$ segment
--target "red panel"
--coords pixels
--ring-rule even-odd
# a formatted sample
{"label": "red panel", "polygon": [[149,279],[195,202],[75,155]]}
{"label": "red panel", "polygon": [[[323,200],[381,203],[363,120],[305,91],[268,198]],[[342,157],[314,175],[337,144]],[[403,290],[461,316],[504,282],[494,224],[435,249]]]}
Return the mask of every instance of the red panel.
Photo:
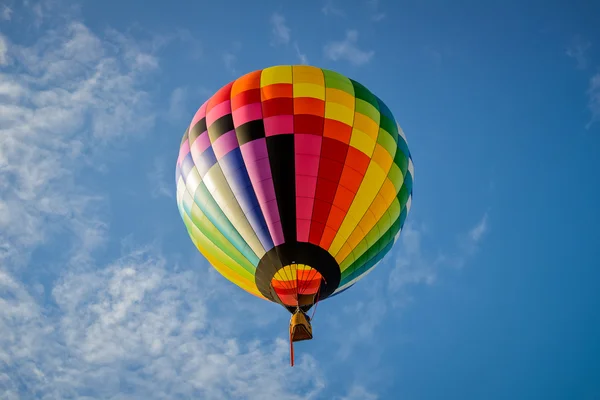
{"label": "red panel", "polygon": [[240,93],[232,98],[231,102],[232,110],[235,110],[239,108],[249,104],[260,103],[261,99],[260,89],[252,89]]}
{"label": "red panel", "polygon": [[339,162],[344,164],[348,149],[348,145],[335,139],[324,137],[322,143],[322,156]]}
{"label": "red panel", "polygon": [[311,227],[311,232],[313,227],[316,223],[325,224],[327,220],[331,205],[330,203],[315,198],[313,209],[312,220],[313,218],[313,223]]}
{"label": "red panel", "polygon": [[209,100],[207,104],[206,111],[207,114],[214,106],[222,103],[222,102],[230,100],[231,88],[234,82],[231,82],[223,87],[212,96]]}
{"label": "red panel", "polygon": [[319,179],[325,179],[333,183],[336,188],[337,188],[342,171],[344,167],[343,162],[334,161],[328,158],[327,159],[323,153],[320,160],[319,169]]}
{"label": "red panel", "polygon": [[322,236],[325,225],[326,224],[318,222],[314,220],[313,220],[311,224],[311,229],[309,237],[309,242],[314,244],[319,245],[321,236]]}
{"label": "red panel", "polygon": [[347,144],[350,142],[350,138],[352,133],[352,127],[342,122],[326,118],[324,124],[324,136],[327,137],[332,138]]}
{"label": "red panel", "polygon": [[294,114],[294,132],[297,134],[309,134],[321,136],[323,131],[324,118],[319,116],[304,114]]}
{"label": "red panel", "polygon": [[366,155],[360,151],[353,147],[348,147],[348,155],[346,159],[346,165],[347,165],[353,168],[357,171],[363,174],[365,173],[370,162],[370,158]]}
{"label": "red panel", "polygon": [[264,101],[262,104],[263,118],[267,118],[272,116],[281,115],[293,115],[293,98],[275,98],[273,99]]}
{"label": "red panel", "polygon": [[[335,194],[337,190],[338,184],[320,177],[318,177],[315,198],[326,202],[332,205]],[[320,161],[323,162],[323,160]]]}

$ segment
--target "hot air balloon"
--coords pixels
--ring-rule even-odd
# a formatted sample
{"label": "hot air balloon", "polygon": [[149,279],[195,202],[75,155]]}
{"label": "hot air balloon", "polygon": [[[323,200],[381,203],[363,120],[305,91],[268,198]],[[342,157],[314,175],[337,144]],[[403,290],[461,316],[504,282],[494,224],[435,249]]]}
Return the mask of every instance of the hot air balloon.
{"label": "hot air balloon", "polygon": [[295,363],[292,343],[313,338],[308,310],[319,302],[342,293],[368,274],[389,251],[397,240],[411,206],[414,167],[404,134],[386,104],[361,84],[334,71],[303,65],[279,65],[248,73],[222,87],[199,108],[183,136],[176,165],[177,202],[179,211],[192,242],[216,270],[226,278],[252,295],[282,305],[292,314],[289,327],[291,364]]}

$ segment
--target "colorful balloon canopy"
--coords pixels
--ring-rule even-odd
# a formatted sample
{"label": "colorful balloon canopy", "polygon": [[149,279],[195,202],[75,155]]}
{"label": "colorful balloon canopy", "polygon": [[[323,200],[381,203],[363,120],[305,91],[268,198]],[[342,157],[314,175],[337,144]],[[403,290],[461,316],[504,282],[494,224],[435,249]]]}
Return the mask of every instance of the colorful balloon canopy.
{"label": "colorful balloon canopy", "polygon": [[271,67],[249,73],[224,86],[199,108],[182,139],[176,170],[178,208],[189,234],[196,247],[222,275],[251,294],[283,305],[291,311],[298,309],[307,310],[317,301],[340,293],[368,274],[390,249],[398,238],[411,204],[414,169],[405,136],[385,103],[359,83],[335,72],[310,66],[286,65]]}

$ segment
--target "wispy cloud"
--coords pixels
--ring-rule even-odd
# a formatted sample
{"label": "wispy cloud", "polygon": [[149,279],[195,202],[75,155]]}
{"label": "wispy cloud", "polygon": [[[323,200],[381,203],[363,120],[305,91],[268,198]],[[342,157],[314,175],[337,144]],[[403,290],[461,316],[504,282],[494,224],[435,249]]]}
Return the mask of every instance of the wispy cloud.
{"label": "wispy cloud", "polygon": [[377,400],[379,397],[375,394],[371,393],[362,386],[357,384],[353,384],[350,388],[346,396],[342,397],[338,397],[337,400]]}
{"label": "wispy cloud", "polygon": [[357,46],[358,36],[358,32],[355,30],[349,30],[346,34],[345,39],[341,41],[331,41],[325,45],[324,50],[325,56],[329,59],[335,61],[343,60],[351,63],[351,64],[359,66],[367,63],[371,60],[375,53],[373,50],[365,51],[367,50],[362,50]]}
{"label": "wispy cloud", "polygon": [[588,106],[591,112],[591,118],[586,127],[587,130],[596,122],[600,121],[600,73],[596,73],[590,80],[588,91],[589,99]]}
{"label": "wispy cloud", "polygon": [[241,49],[242,43],[237,41],[232,44],[231,50],[224,52],[222,56],[225,67],[232,75],[237,75],[236,63],[237,65],[237,54]]}
{"label": "wispy cloud", "polygon": [[308,58],[306,54],[301,52],[301,51],[297,43],[294,43],[294,47],[299,60],[301,64],[308,64]]}
{"label": "wispy cloud", "polygon": [[172,185],[168,184],[172,181],[167,179],[167,164],[165,158],[156,158],[154,161],[153,167],[148,174],[147,177],[152,187],[152,196],[156,198],[161,196],[169,198],[173,198],[174,189]]}
{"label": "wispy cloud", "polygon": [[286,18],[281,14],[276,12],[271,15],[270,22],[272,26],[272,45],[289,44],[291,36],[291,32],[290,28],[286,24]]}
{"label": "wispy cloud", "polygon": [[367,4],[371,12],[371,20],[375,22],[378,22],[382,20],[386,17],[386,14],[380,10],[380,0],[367,0]]}
{"label": "wispy cloud", "polygon": [[[289,47],[292,42],[292,37],[291,30],[287,24],[285,16],[276,12],[271,15],[270,22],[272,27],[271,36],[271,46],[284,46]],[[306,54],[301,52],[300,48],[297,41],[293,41],[293,48],[300,63],[303,64],[308,64],[308,58]]]}
{"label": "wispy cloud", "polygon": [[0,66],[3,65],[7,65],[8,63],[8,57],[7,53],[8,51],[7,42],[6,38],[2,35],[0,33]]}
{"label": "wispy cloud", "polygon": [[12,18],[13,11],[9,6],[5,5],[3,5],[2,8],[2,10],[0,14],[0,19],[4,20],[5,21],[10,21]]}
{"label": "wispy cloud", "polygon": [[[166,260],[155,252],[141,247],[104,267],[88,271],[71,272],[57,283],[50,294],[56,305],[52,310],[39,303],[39,296],[31,293],[13,277],[0,269],[0,328],[4,334],[0,336],[0,385],[8,398],[36,397],[53,398],[115,398],[123,395],[123,388],[127,386],[127,399],[195,398],[216,399],[244,398],[249,399],[276,398],[290,400],[315,399],[325,386],[313,358],[306,354],[300,356],[295,368],[281,368],[287,363],[288,345],[282,338],[272,341],[240,341],[229,331],[215,330],[211,322],[215,317],[210,303],[215,301],[214,290],[208,287],[202,273],[186,269],[176,272],[169,268]],[[219,319],[238,317],[234,311],[231,316],[219,315]]]}
{"label": "wispy cloud", "polygon": [[323,6],[321,10],[323,14],[328,15],[332,15],[344,17],[345,15],[344,11],[336,6],[334,0],[325,0],[325,4]]}
{"label": "wispy cloud", "polygon": [[591,42],[585,39],[580,36],[575,36],[566,51],[567,56],[571,57],[576,61],[578,69],[585,69],[589,66],[588,52],[591,46]]}
{"label": "wispy cloud", "polygon": [[402,231],[400,238],[400,245],[397,255],[394,268],[390,274],[389,287],[392,292],[400,293],[399,300],[395,305],[403,305],[412,301],[412,299],[405,290],[409,285],[420,284],[431,285],[435,283],[441,268],[447,267],[454,268],[462,268],[476,253],[484,237],[489,230],[488,213],[486,212],[467,232],[458,236],[456,249],[435,250],[429,249],[426,254],[423,250],[423,237],[430,237],[430,232],[425,227],[416,227],[412,224],[407,224]]}
{"label": "wispy cloud", "polygon": [[[157,60],[128,37],[116,32],[108,32],[105,40],[101,39],[82,24],[75,22],[46,31],[38,42],[31,46],[24,46],[4,40],[6,56],[12,64],[0,76],[0,226],[0,260],[10,258],[16,266],[16,259],[26,257],[32,247],[43,242],[60,226],[79,231],[78,238],[96,237],[104,224],[95,219],[93,210],[102,202],[75,181],[75,174],[92,165],[95,153],[104,145],[147,130],[155,122],[150,107],[149,94],[139,86],[142,81],[157,69]],[[86,243],[98,243],[95,239]]]}
{"label": "wispy cloud", "polygon": [[188,97],[188,89],[185,87],[177,87],[172,91],[169,99],[168,116],[169,119],[174,122],[180,122],[183,118],[187,118],[189,116],[186,112],[186,105]]}

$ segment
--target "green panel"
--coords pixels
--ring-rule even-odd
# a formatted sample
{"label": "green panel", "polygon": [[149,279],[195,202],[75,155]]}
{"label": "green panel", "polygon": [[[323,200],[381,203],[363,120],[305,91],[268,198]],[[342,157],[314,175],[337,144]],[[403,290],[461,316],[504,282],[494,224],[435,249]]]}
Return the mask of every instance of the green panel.
{"label": "green panel", "polygon": [[355,112],[358,112],[369,117],[379,125],[380,119],[380,114],[378,110],[372,105],[364,100],[356,98],[355,107]]}
{"label": "green panel", "polygon": [[391,120],[386,116],[383,114],[381,114],[380,123],[380,127],[386,131],[391,135],[394,140],[394,142],[397,142],[399,134],[398,133],[397,127],[395,121]]}
{"label": "green panel", "polygon": [[365,86],[354,80],[350,79],[354,87],[355,95],[357,99],[361,99],[372,105],[375,109],[379,110],[379,104],[378,100]]}
{"label": "green panel", "polygon": [[397,145],[395,141],[388,131],[387,131],[382,128],[380,128],[377,140],[377,143],[383,147],[393,158],[397,150]]}
{"label": "green panel", "polygon": [[348,78],[334,71],[322,69],[324,75],[325,81],[325,86],[328,88],[333,88],[341,90],[347,92],[353,96],[355,95],[354,91],[354,87],[351,82]]}

